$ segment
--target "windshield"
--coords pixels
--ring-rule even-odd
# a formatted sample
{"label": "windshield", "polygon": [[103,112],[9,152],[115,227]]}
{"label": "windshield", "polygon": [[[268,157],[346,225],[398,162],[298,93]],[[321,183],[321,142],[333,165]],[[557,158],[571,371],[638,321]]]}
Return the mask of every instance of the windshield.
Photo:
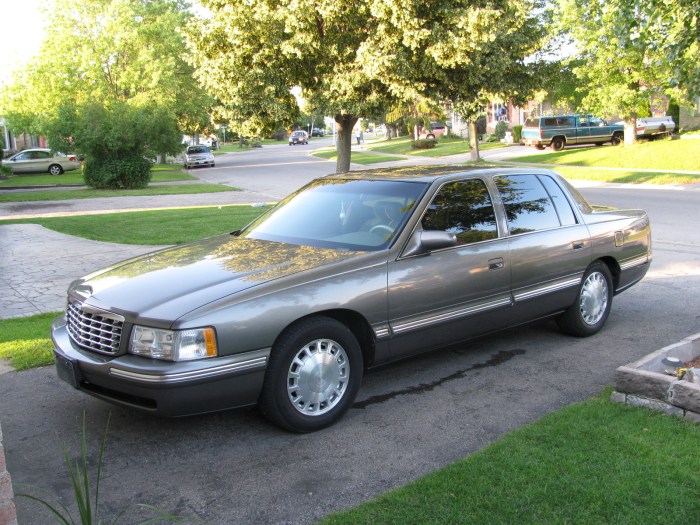
{"label": "windshield", "polygon": [[318,247],[365,251],[379,250],[388,247],[400,232],[427,186],[423,183],[415,182],[323,179],[313,182],[283,201],[269,212],[248,226],[240,235],[244,237]]}

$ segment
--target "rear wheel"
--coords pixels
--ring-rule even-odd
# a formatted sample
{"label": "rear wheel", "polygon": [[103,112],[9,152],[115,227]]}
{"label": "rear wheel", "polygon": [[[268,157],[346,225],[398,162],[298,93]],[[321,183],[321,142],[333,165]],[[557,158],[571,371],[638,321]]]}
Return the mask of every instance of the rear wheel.
{"label": "rear wheel", "polygon": [[597,260],[585,272],[579,291],[576,302],[557,318],[557,322],[561,330],[565,333],[579,337],[586,337],[597,333],[603,326],[608,318],[612,303],[613,291],[612,277],[609,268],[603,263]]}
{"label": "rear wheel", "polygon": [[552,139],[551,146],[552,150],[556,151],[560,151],[564,149],[565,145],[565,139],[562,137],[556,137]]}
{"label": "rear wheel", "polygon": [[267,418],[285,429],[297,432],[309,432],[318,430],[333,424],[349,409],[357,394],[361,383],[363,370],[361,349],[355,336],[346,326],[332,318],[321,316],[306,319],[290,327],[278,339],[272,349],[259,403],[261,409]]}
{"label": "rear wheel", "polygon": [[48,169],[49,174],[54,175],[59,175],[64,173],[64,171],[62,167],[58,164],[51,164]]}

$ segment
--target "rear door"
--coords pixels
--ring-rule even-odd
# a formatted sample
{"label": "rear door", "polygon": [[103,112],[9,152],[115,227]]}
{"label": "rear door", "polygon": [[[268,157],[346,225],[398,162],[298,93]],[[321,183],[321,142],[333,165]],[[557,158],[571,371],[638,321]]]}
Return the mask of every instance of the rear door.
{"label": "rear door", "polygon": [[455,233],[458,240],[457,246],[417,256],[401,257],[388,265],[388,306],[390,330],[392,334],[391,353],[394,358],[437,347],[462,339],[468,338],[507,324],[508,312],[511,308],[508,239],[500,235],[491,195],[485,182],[478,177],[445,183],[436,193],[417,228],[425,230],[441,230]]}
{"label": "rear door", "polygon": [[589,232],[575,212],[565,193],[553,177],[541,174],[520,174],[494,177],[505,210],[508,226],[510,259],[512,270],[512,292],[515,306],[513,314],[513,322],[524,322],[562,310],[573,304],[584,272],[591,260],[591,246]]}

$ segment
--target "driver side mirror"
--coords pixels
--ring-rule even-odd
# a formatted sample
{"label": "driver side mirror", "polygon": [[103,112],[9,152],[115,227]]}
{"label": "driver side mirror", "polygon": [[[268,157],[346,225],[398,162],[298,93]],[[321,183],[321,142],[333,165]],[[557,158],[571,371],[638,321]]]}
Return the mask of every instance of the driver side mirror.
{"label": "driver side mirror", "polygon": [[414,232],[407,246],[402,255],[404,257],[425,254],[437,250],[451,247],[457,245],[457,238],[455,234],[446,231],[438,230],[419,230]]}

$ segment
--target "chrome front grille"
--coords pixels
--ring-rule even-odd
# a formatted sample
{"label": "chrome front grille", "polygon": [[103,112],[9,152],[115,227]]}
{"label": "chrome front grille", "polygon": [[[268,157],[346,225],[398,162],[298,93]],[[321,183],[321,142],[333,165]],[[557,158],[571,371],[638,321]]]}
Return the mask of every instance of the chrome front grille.
{"label": "chrome front grille", "polygon": [[122,316],[98,309],[70,300],[67,307],[67,326],[70,337],[77,345],[84,349],[104,354],[115,355],[119,350],[124,320]]}

